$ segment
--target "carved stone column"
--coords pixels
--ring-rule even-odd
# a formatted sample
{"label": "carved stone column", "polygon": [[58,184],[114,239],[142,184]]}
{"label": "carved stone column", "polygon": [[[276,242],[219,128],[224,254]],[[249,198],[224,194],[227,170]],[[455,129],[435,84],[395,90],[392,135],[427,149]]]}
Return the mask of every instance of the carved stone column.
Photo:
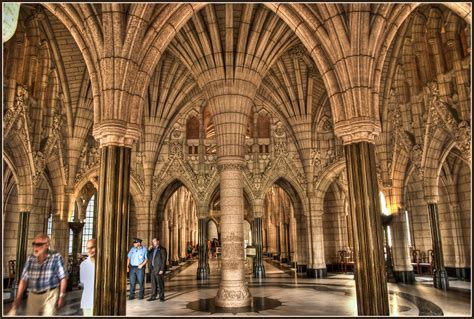
{"label": "carved stone column", "polygon": [[251,301],[251,296],[245,278],[244,244],[243,235],[243,215],[244,211],[243,202],[243,176],[242,169],[243,163],[236,163],[222,162],[218,164],[221,181],[220,187],[221,201],[221,223],[222,266],[220,287],[214,301],[218,307],[244,307],[250,305]]}
{"label": "carved stone column", "polygon": [[17,238],[16,261],[16,269],[15,282],[13,286],[14,287],[13,292],[14,299],[16,296],[18,285],[23,269],[24,265],[26,261],[28,246],[28,237],[29,221],[30,211],[23,211],[19,213],[18,235]]}
{"label": "carved stone column", "polygon": [[353,236],[355,257],[355,269],[354,274],[356,286],[358,315],[389,315],[389,307],[386,277],[384,261],[381,216],[381,208],[377,181],[375,159],[375,144],[363,141],[345,145],[345,152]]}
{"label": "carved stone column", "polygon": [[95,273],[94,315],[122,316],[126,315],[126,291],[127,277],[126,264],[128,249],[129,192],[131,148],[127,147],[111,145],[102,147],[98,197],[97,249]]}
{"label": "carved stone column", "polygon": [[317,212],[312,212],[313,216],[311,216],[309,220],[310,224],[310,228],[312,233],[312,247],[311,262],[310,266],[307,270],[307,276],[311,278],[323,278],[327,276],[327,272],[324,254],[323,226],[322,216],[322,212],[320,212],[316,215]]}
{"label": "carved stone column", "polygon": [[397,282],[410,283],[415,283],[415,277],[411,260],[408,237],[407,226],[407,222],[404,209],[399,207],[397,214],[393,214],[393,219],[391,225],[391,232],[393,239],[393,244],[392,248],[393,252],[393,260],[394,274]]}
{"label": "carved stone column", "polygon": [[287,254],[286,233],[286,225],[284,221],[282,220],[280,220],[279,224],[279,228],[280,248],[280,262],[283,263],[287,263],[288,259],[287,258]]}
{"label": "carved stone column", "polygon": [[208,279],[210,274],[210,270],[208,266],[207,238],[207,222],[206,217],[200,216],[198,220],[198,240],[199,254],[198,258],[199,258],[198,264],[197,275],[197,279]]}
{"label": "carved stone column", "polygon": [[442,248],[441,235],[439,225],[439,219],[438,208],[437,203],[432,202],[428,204],[428,209],[430,224],[433,248],[433,258],[434,264],[433,275],[434,287],[438,289],[447,290],[449,287],[448,276],[446,271],[444,267],[443,252]]}
{"label": "carved stone column", "polygon": [[178,265],[179,263],[179,237],[178,222],[175,221],[174,225],[172,227],[172,235],[173,233],[172,242],[172,264],[174,265]]}

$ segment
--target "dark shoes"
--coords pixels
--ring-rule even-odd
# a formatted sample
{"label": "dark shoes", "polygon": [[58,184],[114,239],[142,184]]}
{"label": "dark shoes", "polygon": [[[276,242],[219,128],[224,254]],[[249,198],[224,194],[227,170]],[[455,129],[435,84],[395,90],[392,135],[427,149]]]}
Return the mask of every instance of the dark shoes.
{"label": "dark shoes", "polygon": [[144,299],[144,297],[138,297],[139,301],[140,300]]}
{"label": "dark shoes", "polygon": [[164,302],[166,300],[164,298],[160,298],[160,302]]}
{"label": "dark shoes", "polygon": [[157,300],[157,298],[152,296],[152,298],[151,296],[148,300],[147,298],[147,301],[152,301]]}
{"label": "dark shoes", "polygon": [[135,296],[129,296],[128,300],[132,300],[135,299]]}

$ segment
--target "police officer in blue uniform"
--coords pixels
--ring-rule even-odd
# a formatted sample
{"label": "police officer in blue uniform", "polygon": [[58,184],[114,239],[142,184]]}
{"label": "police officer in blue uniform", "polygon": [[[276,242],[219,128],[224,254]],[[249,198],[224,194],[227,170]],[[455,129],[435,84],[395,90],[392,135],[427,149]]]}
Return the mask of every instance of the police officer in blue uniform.
{"label": "police officer in blue uniform", "polygon": [[145,266],[147,263],[147,249],[141,245],[142,240],[138,238],[134,238],[133,242],[133,246],[128,254],[127,266],[127,270],[130,274],[130,291],[129,300],[135,299],[135,287],[137,280],[139,285],[139,295],[138,299],[144,299],[144,295],[145,289],[144,285],[145,273]]}

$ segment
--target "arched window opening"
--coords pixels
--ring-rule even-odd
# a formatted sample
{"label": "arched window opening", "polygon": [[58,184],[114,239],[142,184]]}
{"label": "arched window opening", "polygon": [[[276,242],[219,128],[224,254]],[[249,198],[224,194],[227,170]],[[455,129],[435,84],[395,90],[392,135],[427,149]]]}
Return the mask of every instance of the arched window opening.
{"label": "arched window opening", "polygon": [[87,253],[86,246],[88,240],[92,239],[93,233],[93,226],[95,211],[94,212],[95,204],[95,193],[90,200],[86,209],[86,214],[84,222],[85,222],[82,234],[82,241],[81,250],[82,254],[86,254]]}

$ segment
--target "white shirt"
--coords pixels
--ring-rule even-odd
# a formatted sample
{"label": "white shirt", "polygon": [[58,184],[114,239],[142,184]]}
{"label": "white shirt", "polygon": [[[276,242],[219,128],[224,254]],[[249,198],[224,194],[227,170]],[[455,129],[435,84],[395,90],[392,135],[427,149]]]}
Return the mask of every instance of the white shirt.
{"label": "white shirt", "polygon": [[80,281],[83,286],[83,292],[81,302],[81,309],[92,309],[94,302],[94,287],[95,267],[95,263],[92,262],[89,257],[80,264]]}

